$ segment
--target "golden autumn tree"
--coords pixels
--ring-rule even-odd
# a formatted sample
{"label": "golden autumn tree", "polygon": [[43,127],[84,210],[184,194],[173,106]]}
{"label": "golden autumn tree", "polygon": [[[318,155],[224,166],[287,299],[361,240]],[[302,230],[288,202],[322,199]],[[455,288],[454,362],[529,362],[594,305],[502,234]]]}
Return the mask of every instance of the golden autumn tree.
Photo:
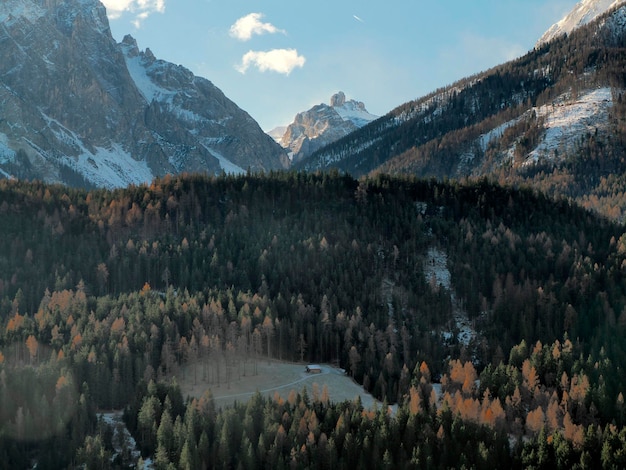
{"label": "golden autumn tree", "polygon": [[537,407],[537,408],[529,412],[526,418],[526,427],[529,432],[533,434],[539,433],[539,432],[545,424],[545,414],[541,407]]}
{"label": "golden autumn tree", "polygon": [[37,357],[38,352],[39,348],[39,344],[37,340],[33,335],[29,335],[26,341],[26,346],[29,352],[30,363],[32,364],[35,360]]}
{"label": "golden autumn tree", "polygon": [[412,385],[409,390],[409,411],[411,415],[417,415],[421,410],[421,398],[418,390]]}

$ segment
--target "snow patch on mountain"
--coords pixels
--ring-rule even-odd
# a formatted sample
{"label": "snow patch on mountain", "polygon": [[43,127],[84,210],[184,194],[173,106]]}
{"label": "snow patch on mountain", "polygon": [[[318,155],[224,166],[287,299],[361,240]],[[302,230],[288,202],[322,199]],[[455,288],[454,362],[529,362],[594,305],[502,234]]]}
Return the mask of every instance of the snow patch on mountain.
{"label": "snow patch on mountain", "polygon": [[93,0],[79,0],[83,5],[84,10],[89,12],[91,19],[92,19],[97,31],[101,33],[105,33],[109,31],[108,19],[105,6],[101,2],[97,5],[93,5]]}
{"label": "snow patch on mountain", "polygon": [[213,149],[206,147],[211,153],[219,162],[221,169],[227,174],[237,175],[241,175],[246,173],[246,171],[233,163],[227,159],[222,155],[218,152]]}
{"label": "snow patch on mountain", "polygon": [[622,7],[617,10],[612,14],[605,19],[601,24],[600,29],[607,30],[611,34],[613,38],[619,38],[621,34],[626,28],[626,8]]}
{"label": "snow patch on mountain", "polygon": [[14,160],[15,156],[15,151],[10,148],[8,144],[8,137],[4,134],[0,132],[0,163],[7,163]]}
{"label": "snow patch on mountain", "polygon": [[349,120],[353,122],[358,127],[362,127],[378,117],[373,115],[363,108],[355,105],[351,103],[347,103],[343,106],[334,108],[337,113],[345,120]]}
{"label": "snow patch on mountain", "polygon": [[[457,341],[467,347],[478,335],[478,334],[463,307],[461,302],[457,299],[454,288],[451,281],[451,275],[447,266],[447,257],[446,253],[432,246],[428,251],[426,262],[423,265],[423,271],[426,279],[434,289],[444,288],[449,292],[452,304],[453,315],[456,331],[456,337]],[[454,331],[444,331],[442,334],[444,339],[448,341],[454,337]]]}
{"label": "snow patch on mountain", "polygon": [[45,15],[45,10],[30,0],[2,0],[0,3],[0,22],[10,26],[19,18],[22,18],[34,24],[37,20]]}
{"label": "snow patch on mountain", "polygon": [[[535,119],[540,121],[543,130],[540,142],[525,158],[522,165],[531,165],[543,161],[553,162],[576,150],[582,137],[589,135],[598,135],[602,138],[607,134],[610,112],[613,105],[614,90],[609,87],[587,90],[576,97],[568,92],[558,97],[550,104],[531,108],[520,117],[504,123],[479,137],[475,143],[484,153],[492,143],[496,145],[508,129],[516,125],[522,120]],[[516,143],[503,151],[501,158],[502,163],[509,164],[515,160]],[[460,155],[461,164],[463,169],[470,168],[471,164],[476,156],[473,150]]]}
{"label": "snow patch on mountain", "polygon": [[446,253],[434,247],[428,249],[427,260],[423,267],[426,280],[436,286],[440,286],[448,290],[452,290],[451,275],[447,266],[447,257]]}
{"label": "snow patch on mountain", "polygon": [[289,151],[290,158],[294,161],[300,161],[326,145],[336,141],[365,125],[378,118],[366,110],[365,105],[361,102],[353,100],[346,100],[345,94],[340,91],[332,96],[329,104],[322,103],[296,115],[293,122],[288,126],[281,137],[277,138],[276,129],[270,134],[281,146]]}
{"label": "snow patch on mountain", "polygon": [[488,147],[490,142],[499,140],[503,136],[505,131],[509,128],[515,125],[519,122],[519,118],[502,124],[493,129],[487,133],[483,134],[479,139],[480,147],[482,151],[486,151]]}
{"label": "snow patch on mountain", "polygon": [[[486,151],[490,143],[497,143],[503,136],[507,129],[532,116],[541,121],[543,133],[540,143],[526,157],[523,165],[529,165],[542,161],[554,161],[565,155],[574,151],[583,136],[596,134],[605,135],[613,102],[613,90],[609,87],[605,87],[587,91],[574,98],[570,92],[558,97],[550,104],[529,109],[523,116],[504,123],[489,132],[482,135],[477,142],[482,151]],[[514,160],[515,150],[515,144],[510,148],[506,149],[502,161],[509,163]],[[463,156],[465,160],[470,161],[476,156],[471,152]]]}
{"label": "snow patch on mountain", "polygon": [[567,101],[568,96],[564,96],[550,105],[545,105],[536,109],[538,118],[544,118],[545,135],[541,143],[529,154],[526,164],[537,162],[541,158],[553,158],[573,148],[583,135],[593,134],[600,128],[604,127],[609,119],[609,113],[613,103],[612,89],[607,87],[589,91],[576,99]]}
{"label": "snow patch on mountain", "polygon": [[59,122],[49,116],[40,109],[41,116],[46,123],[47,127],[58,141],[74,151],[74,152],[78,153],[85,148],[80,138],[73,132],[68,129]]}
{"label": "snow patch on mountain", "polygon": [[[161,103],[180,120],[192,125],[186,130],[193,135],[199,135],[198,129],[195,125],[215,122],[181,105],[181,90],[169,89],[161,85],[153,78],[168,74],[167,68],[169,64],[156,60],[149,49],[142,53],[138,49],[136,41],[130,36],[126,36],[121,45],[128,71],[138,90],[148,104],[155,102]],[[184,97],[189,98],[188,91]]]}
{"label": "snow patch on mountain", "polygon": [[87,150],[76,159],[68,157],[63,157],[63,163],[81,174],[89,181],[98,186],[112,189],[117,187],[122,188],[130,184],[139,185],[153,180],[154,176],[145,161],[137,161],[118,144],[114,144],[109,148],[96,148],[94,152]]}
{"label": "snow patch on mountain", "polygon": [[176,93],[162,87],[157,84],[149,77],[148,72],[142,61],[142,56],[139,55],[133,56],[126,53],[124,55],[129,73],[139,91],[148,103],[151,103],[153,100],[171,102],[175,94]]}
{"label": "snow patch on mountain", "polygon": [[331,106],[339,115],[344,121],[350,121],[358,127],[362,127],[372,121],[379,117],[372,114],[367,111],[363,102],[352,100],[346,100],[345,94],[341,91],[331,97]]}
{"label": "snow patch on mountain", "polygon": [[570,33],[579,27],[589,23],[605,12],[623,3],[625,0],[583,0],[575,6],[571,12],[558,22],[551,26],[538,41],[536,47],[548,42],[562,35]]}
{"label": "snow patch on mountain", "polygon": [[[41,112],[42,117],[47,124],[48,128],[60,143],[65,145],[67,149],[71,149],[77,156],[65,155],[59,157],[51,154],[47,151],[37,147],[37,149],[31,141],[30,145],[38,151],[39,155],[47,160],[57,159],[65,165],[80,174],[88,181],[100,187],[112,188],[123,187],[133,184],[137,185],[151,181],[155,177],[145,161],[136,161],[120,144],[114,143],[107,148],[97,147],[89,149],[77,135],[56,120]],[[0,148],[2,143],[0,138]]]}

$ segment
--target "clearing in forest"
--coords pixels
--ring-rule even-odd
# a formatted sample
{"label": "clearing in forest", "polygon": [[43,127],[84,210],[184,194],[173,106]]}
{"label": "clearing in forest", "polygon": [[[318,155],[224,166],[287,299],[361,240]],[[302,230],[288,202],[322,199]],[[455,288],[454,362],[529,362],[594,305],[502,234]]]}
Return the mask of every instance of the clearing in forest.
{"label": "clearing in forest", "polygon": [[193,365],[188,365],[185,371],[181,371],[175,375],[184,396],[201,397],[207,390],[211,389],[217,408],[231,405],[235,402],[247,402],[257,391],[272,398],[276,392],[282,397],[286,399],[292,389],[299,393],[306,387],[309,399],[313,400],[315,396],[321,397],[325,385],[331,402],[341,402],[347,400],[353,400],[360,395],[362,403],[365,408],[372,408],[375,402],[380,407],[381,403],[377,401],[341,369],[325,364],[320,365],[321,373],[306,373],[307,364],[278,361],[259,360],[256,366],[256,371],[249,366],[246,375],[233,374],[233,378],[227,382],[208,384],[199,376],[194,379]]}

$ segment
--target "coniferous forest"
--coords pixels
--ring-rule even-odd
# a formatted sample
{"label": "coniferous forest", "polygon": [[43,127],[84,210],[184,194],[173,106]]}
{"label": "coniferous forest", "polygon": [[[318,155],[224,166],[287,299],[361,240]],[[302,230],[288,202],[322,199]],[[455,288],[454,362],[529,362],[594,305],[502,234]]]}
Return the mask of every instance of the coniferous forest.
{"label": "coniferous forest", "polygon": [[[147,185],[112,191],[74,189],[35,182],[0,180],[0,468],[134,468],[149,459],[155,468],[323,468],[479,468],[625,468],[626,462],[625,406],[626,312],[626,238],[623,226],[562,199],[552,199],[534,190],[501,186],[482,180],[447,182],[381,175],[357,180],[343,174],[286,172],[262,175],[165,177]],[[259,394],[230,406],[217,406],[209,389],[200,397],[184,396],[174,376],[187,364],[198,364],[198,374],[227,377],[230,370],[263,359],[337,365],[383,404],[367,409],[360,401],[332,402],[327,394],[298,389],[269,397]],[[142,455],[118,447],[115,430],[100,417],[102,410],[119,410]],[[451,289],[424,275],[431,249],[446,253]],[[459,342],[453,311],[459,303],[478,333],[469,343]]]}

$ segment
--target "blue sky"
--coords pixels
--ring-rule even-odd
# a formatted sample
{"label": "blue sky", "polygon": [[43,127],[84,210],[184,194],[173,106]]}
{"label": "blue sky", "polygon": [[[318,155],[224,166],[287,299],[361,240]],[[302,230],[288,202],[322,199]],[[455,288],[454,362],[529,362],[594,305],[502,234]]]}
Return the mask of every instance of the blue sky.
{"label": "blue sky", "polygon": [[465,77],[519,56],[531,49],[542,33],[572,9],[577,0],[388,0],[384,2],[368,0],[268,1],[236,0],[102,0],[107,8],[113,35],[120,42],[126,33],[136,37],[140,49],[150,48],[157,58],[185,66],[197,75],[207,78],[250,115],[267,131],[276,126],[289,124],[296,113],[328,100],[337,91],[344,91],[348,99],[363,101],[370,113],[382,115],[401,104]]}

